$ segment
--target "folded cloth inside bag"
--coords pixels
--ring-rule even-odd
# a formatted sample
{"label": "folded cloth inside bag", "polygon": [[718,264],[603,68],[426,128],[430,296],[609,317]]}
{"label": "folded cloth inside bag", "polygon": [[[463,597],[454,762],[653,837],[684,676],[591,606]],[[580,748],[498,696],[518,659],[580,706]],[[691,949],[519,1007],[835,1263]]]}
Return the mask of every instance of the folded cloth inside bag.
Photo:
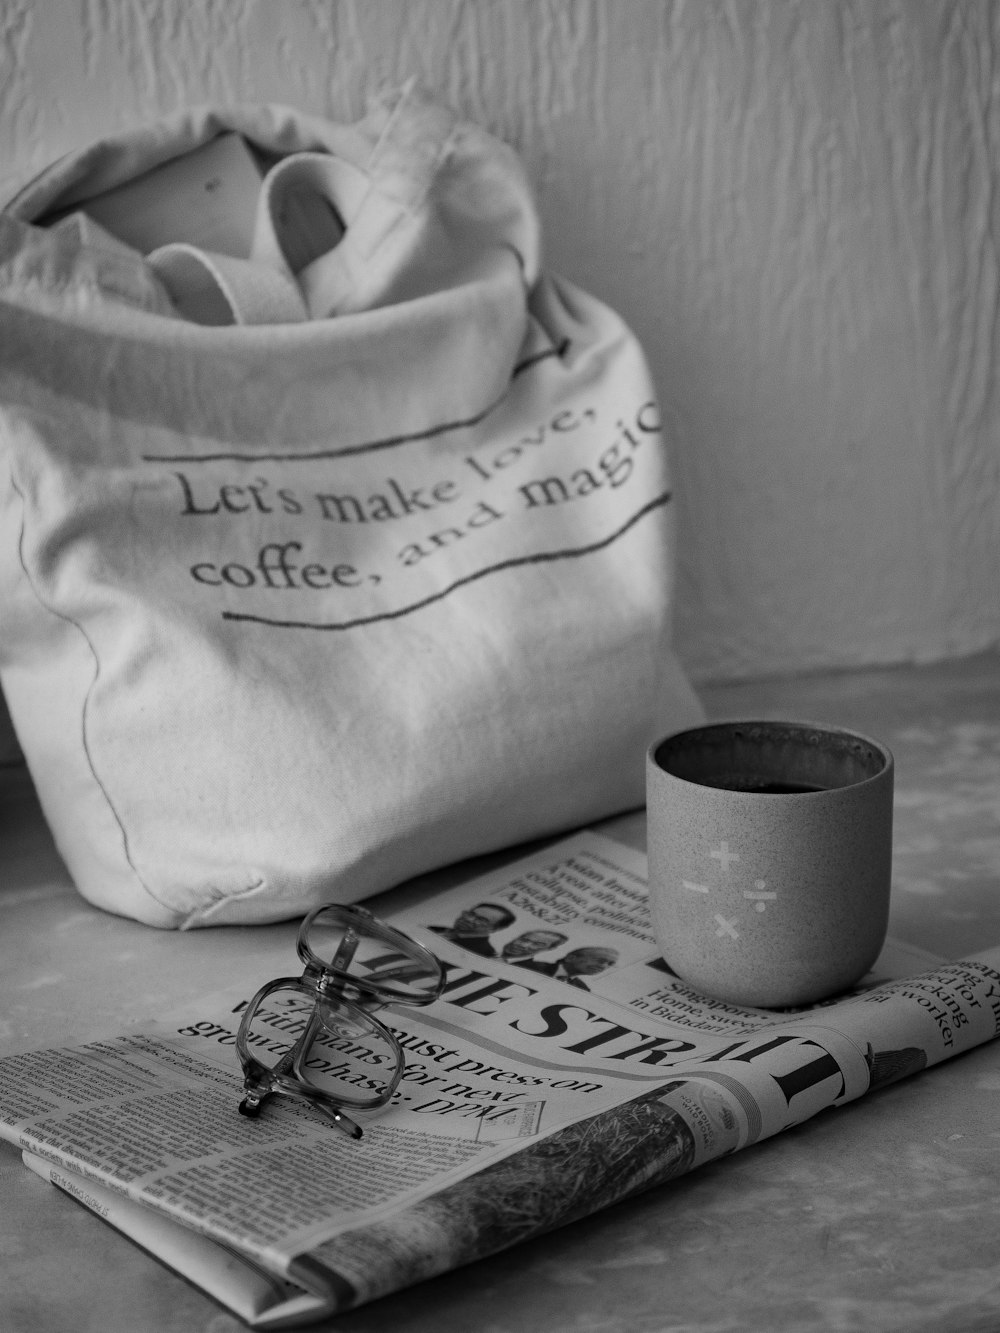
{"label": "folded cloth inside bag", "polygon": [[[271,106],[197,110],[110,138],[61,160],[8,199],[0,217],[0,681],[45,811],[75,883],[94,904],[160,926],[260,922],[296,916],[323,901],[355,901],[441,864],[575,826],[643,802],[644,747],[654,734],[699,720],[701,712],[670,643],[673,499],[656,395],[638,342],[609,308],[541,268],[538,217],[517,155],[487,133],[407,89],[347,127]],[[144,253],[70,216],[94,197],[235,132],[265,161],[249,254],[235,255],[174,237]],[[288,218],[309,195],[322,202],[329,244],[289,233]]]}
{"label": "folded cloth inside bag", "polygon": [[[179,315],[209,325],[294,322],[337,315],[352,300],[354,284],[345,260],[349,247],[339,209],[349,207],[353,220],[351,239],[358,235],[357,212],[367,193],[366,178],[330,154],[304,152],[289,155],[272,167],[263,180],[256,209],[251,250],[246,258],[216,252],[185,242],[171,242],[152,250],[146,259],[163,283]],[[325,230],[314,222],[319,212],[312,202],[327,206]]]}

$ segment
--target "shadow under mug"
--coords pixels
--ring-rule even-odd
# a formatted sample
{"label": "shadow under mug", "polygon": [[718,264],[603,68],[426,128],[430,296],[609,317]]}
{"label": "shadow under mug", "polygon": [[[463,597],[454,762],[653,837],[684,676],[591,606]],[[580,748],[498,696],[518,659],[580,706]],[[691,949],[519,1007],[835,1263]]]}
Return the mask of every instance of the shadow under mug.
{"label": "shadow under mug", "polygon": [[657,741],[648,749],[646,768],[650,907],[655,935],[667,965],[691,987],[732,1003],[771,1008],[813,1003],[848,988],[862,978],[880,953],[887,931],[891,879],[894,760],[888,748],[872,738],[842,728],[799,721],[726,721],[680,732]]}

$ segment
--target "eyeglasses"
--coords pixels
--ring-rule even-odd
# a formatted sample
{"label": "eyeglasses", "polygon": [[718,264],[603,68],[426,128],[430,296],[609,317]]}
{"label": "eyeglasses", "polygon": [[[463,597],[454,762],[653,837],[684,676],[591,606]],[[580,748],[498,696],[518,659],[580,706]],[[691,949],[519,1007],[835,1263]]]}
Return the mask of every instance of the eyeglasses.
{"label": "eyeglasses", "polygon": [[326,906],[310,911],[299,928],[296,948],[305,968],[301,978],[277,978],[260,989],[243,1012],[236,1043],[245,1078],[240,1113],[254,1118],[271,1095],[282,1094],[301,1099],[321,1110],[351,1138],[360,1138],[363,1130],[343,1110],[371,1111],[388,1103],[404,1071],[404,1057],[396,1037],[371,1011],[388,1004],[427,1005],[439,996],[443,983],[442,966],[430,951],[359,906]]}

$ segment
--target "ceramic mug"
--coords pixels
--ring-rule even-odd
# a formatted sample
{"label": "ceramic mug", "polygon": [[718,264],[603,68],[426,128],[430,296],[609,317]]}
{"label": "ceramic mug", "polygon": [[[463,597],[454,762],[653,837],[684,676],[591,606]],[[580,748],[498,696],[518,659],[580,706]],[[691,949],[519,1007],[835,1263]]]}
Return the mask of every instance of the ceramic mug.
{"label": "ceramic mug", "polygon": [[881,742],[843,728],[797,721],[726,721],[676,733],[650,745],[646,765],[650,905],[656,938],[666,963],[686,984],[720,999],[758,1007],[794,1006],[819,1001],[851,986],[868,971],[880,952],[887,930],[891,878],[894,760]]}

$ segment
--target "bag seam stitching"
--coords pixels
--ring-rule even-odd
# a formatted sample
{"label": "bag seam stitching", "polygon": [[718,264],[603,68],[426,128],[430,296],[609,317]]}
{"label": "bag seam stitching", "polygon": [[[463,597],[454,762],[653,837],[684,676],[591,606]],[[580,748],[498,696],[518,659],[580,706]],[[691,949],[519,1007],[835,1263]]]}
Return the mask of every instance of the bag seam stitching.
{"label": "bag seam stitching", "polygon": [[216,923],[211,919],[233,904],[254,895],[267,888],[269,883],[266,876],[259,876],[254,882],[232,893],[221,895],[209,903],[204,903],[194,908],[183,917],[178,924],[178,929],[184,931],[204,925],[212,925]]}
{"label": "bag seam stitching", "polygon": [[104,783],[97,772],[87,737],[87,716],[93,690],[100,675],[100,660],[93,642],[81,624],[71,617],[48,604],[41,594],[29,569],[24,552],[26,529],[27,499],[12,470],[10,480],[12,489],[18,497],[21,507],[21,520],[18,538],[18,559],[27,584],[39,606],[43,611],[77,630],[87,647],[94,662],[94,675],[85,693],[80,721],[80,740],[87,767],[120,833],[125,862],[143,890],[158,906],[176,916],[176,910],[154,893],[133,862],[126,827]]}

